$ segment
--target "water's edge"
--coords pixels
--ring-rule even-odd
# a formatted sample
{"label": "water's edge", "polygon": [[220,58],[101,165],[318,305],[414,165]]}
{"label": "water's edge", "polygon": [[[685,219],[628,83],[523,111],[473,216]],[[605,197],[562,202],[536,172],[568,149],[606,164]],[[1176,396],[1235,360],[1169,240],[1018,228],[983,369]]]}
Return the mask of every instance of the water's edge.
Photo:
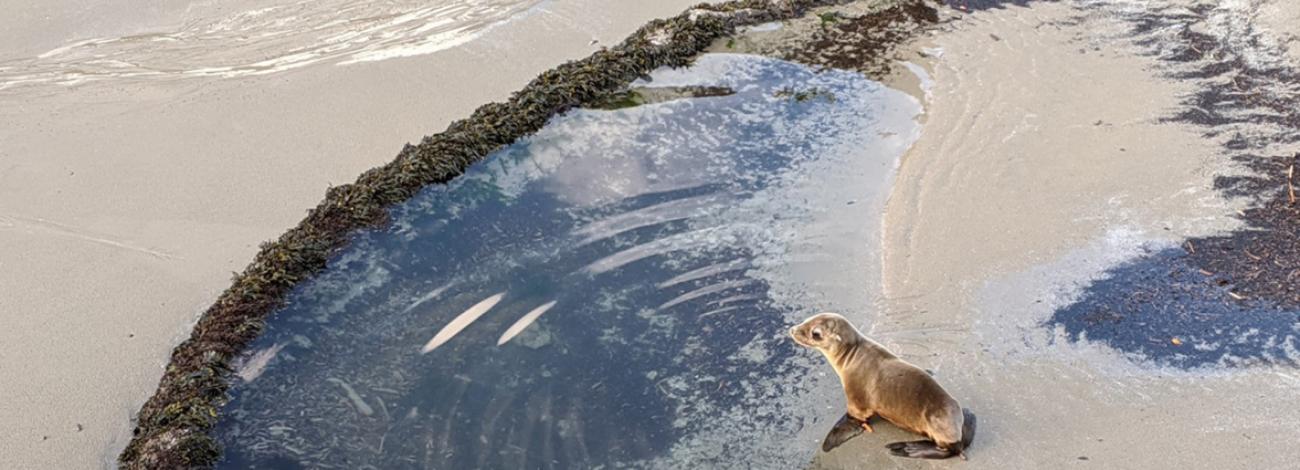
{"label": "water's edge", "polygon": [[[801,16],[813,7],[843,2],[809,0],[788,2],[737,1],[689,11],[671,19],[651,22],[619,45],[544,73],[506,102],[482,106],[469,118],[452,124],[445,132],[427,137],[418,145],[408,145],[391,164],[366,172],[353,184],[333,188],[310,215],[276,241],[264,245],[251,264],[200,318],[191,337],[175,349],[157,390],[137,415],[134,437],[118,458],[121,468],[169,468],[213,465],[220,451],[208,432],[216,422],[217,411],[229,386],[230,361],[261,333],[264,318],[281,305],[294,286],[324,269],[331,255],[347,244],[353,231],[385,223],[388,207],[406,200],[427,185],[450,181],[486,155],[540,129],[552,117],[582,103],[593,102],[619,90],[637,78],[659,67],[685,65],[714,40],[734,31],[735,27]],[[922,2],[908,2],[914,9]]]}

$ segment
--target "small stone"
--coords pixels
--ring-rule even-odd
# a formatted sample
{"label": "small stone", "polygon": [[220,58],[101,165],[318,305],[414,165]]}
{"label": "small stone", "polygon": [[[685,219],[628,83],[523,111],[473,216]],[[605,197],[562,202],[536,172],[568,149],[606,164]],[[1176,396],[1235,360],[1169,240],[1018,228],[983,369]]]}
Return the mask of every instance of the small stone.
{"label": "small stone", "polygon": [[1179,346],[1183,344],[1182,340],[1179,338],[1175,337],[1171,339],[1171,343],[1176,346]]}

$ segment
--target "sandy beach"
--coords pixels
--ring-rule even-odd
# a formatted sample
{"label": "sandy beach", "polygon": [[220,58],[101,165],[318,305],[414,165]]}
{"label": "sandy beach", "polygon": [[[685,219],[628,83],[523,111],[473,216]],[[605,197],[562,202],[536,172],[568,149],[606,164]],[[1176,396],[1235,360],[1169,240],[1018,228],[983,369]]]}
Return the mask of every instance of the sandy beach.
{"label": "sandy beach", "polygon": [[[1291,182],[1249,158],[1300,156],[1300,115],[1293,108],[1300,57],[1300,3],[1283,0],[1080,0],[1056,2],[948,1],[934,23],[929,9],[885,8],[866,0],[817,10],[803,18],[748,26],[715,42],[697,70],[660,71],[611,108],[574,110],[450,190],[424,193],[396,210],[395,227],[348,249],[269,323],[273,331],[233,361],[236,401],[218,433],[237,458],[223,463],[355,465],[335,451],[385,462],[512,462],[535,468],[628,461],[638,468],[702,467],[917,468],[1289,468],[1300,456],[1295,398],[1300,390],[1294,290],[1254,280],[1291,269],[1295,247],[1237,256],[1232,241],[1295,225],[1261,225],[1262,210],[1295,211],[1280,186],[1229,191],[1249,176]],[[293,227],[326,193],[488,102],[503,100],[543,71],[616,43],[650,19],[676,15],[695,1],[487,1],[351,18],[370,40],[329,21],[275,30],[313,15],[283,1],[270,7],[252,0],[149,7],[131,19],[112,15],[133,1],[58,2],[20,7],[0,26],[0,262],[0,468],[112,468],[175,346],[265,242]],[[938,463],[890,457],[883,444],[913,438],[886,423],[827,454],[814,449],[844,409],[838,382],[818,354],[791,346],[782,326],[813,309],[837,309],[875,340],[928,371],[981,420],[969,460]],[[227,54],[175,47],[187,41],[233,41]],[[483,223],[492,233],[441,231],[458,216]],[[780,177],[742,190],[710,192],[766,171]],[[639,435],[603,415],[638,417]],[[710,129],[690,116],[728,123],[734,135]],[[260,31],[272,46],[246,48],[243,38]],[[618,368],[624,350],[646,355]],[[345,445],[326,442],[331,433],[354,438]]]}
{"label": "sandy beach", "polygon": [[[1163,367],[1089,341],[1074,342],[1039,324],[1054,310],[1074,303],[1079,289],[1125,258],[1191,237],[1225,233],[1241,226],[1234,216],[1245,200],[1229,200],[1213,189],[1215,176],[1236,171],[1203,128],[1167,120],[1193,91],[1191,82],[1170,80],[1161,65],[1127,39],[1129,25],[1116,20],[1108,4],[1077,11],[1067,2],[974,11],[947,31],[919,43],[920,59],[934,74],[923,135],[905,158],[885,215],[884,297],[868,333],[916,362],[935,367],[936,374],[996,420],[981,421],[980,439],[962,468],[1060,468],[1089,465],[1105,468],[1280,468],[1300,455],[1271,448],[1273,442],[1300,439],[1290,424],[1297,416],[1287,411],[1297,384],[1294,371],[1287,365],[1192,372]],[[890,458],[868,447],[859,454],[829,459],[828,468],[855,468],[860,454],[880,468],[926,468]],[[865,439],[874,444],[892,441],[890,437]]]}
{"label": "sandy beach", "polygon": [[[244,78],[106,82],[78,86],[0,90],[0,321],[7,326],[0,335],[0,422],[0,468],[95,468],[108,467],[130,436],[131,418],[154,388],[171,349],[187,335],[196,317],[229,283],[230,273],[243,269],[261,242],[273,238],[298,221],[332,185],[353,181],[360,172],[392,159],[402,144],[441,129],[485,102],[500,100],[544,70],[617,41],[648,20],[675,14],[695,1],[552,2],[462,45],[426,55],[340,66],[326,62],[285,72]],[[84,38],[170,30],[186,18],[186,10],[148,9],[139,17],[113,16],[126,2],[108,2],[83,10],[64,4],[29,5],[1,21],[6,47],[0,58],[27,57]],[[189,14],[210,13],[213,6],[199,1]],[[234,12],[255,2],[225,3]]]}

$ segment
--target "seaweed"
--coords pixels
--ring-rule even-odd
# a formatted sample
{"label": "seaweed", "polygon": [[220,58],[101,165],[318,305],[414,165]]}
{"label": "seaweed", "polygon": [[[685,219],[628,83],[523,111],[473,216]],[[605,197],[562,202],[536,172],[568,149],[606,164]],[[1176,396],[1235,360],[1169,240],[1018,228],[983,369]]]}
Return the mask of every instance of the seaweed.
{"label": "seaweed", "polygon": [[[1297,366],[1293,350],[1300,326],[1300,207],[1296,194],[1300,153],[1289,151],[1300,138],[1300,99],[1291,89],[1300,79],[1300,69],[1279,59],[1281,51],[1260,38],[1263,33],[1248,22],[1235,24],[1217,35],[1202,32],[1204,23],[1234,20],[1207,4],[1187,8],[1171,5],[1111,14],[1128,23],[1129,38],[1148,56],[1156,60],[1166,77],[1192,85],[1192,91],[1184,95],[1181,108],[1161,121],[1193,126],[1204,136],[1221,142],[1218,160],[1240,171],[1215,177],[1214,186],[1225,198],[1239,198],[1249,206],[1237,213],[1244,227],[1229,233],[1189,238],[1178,247],[1147,255],[1107,272],[1107,277],[1088,286],[1079,301],[1055,313],[1045,326],[1063,326],[1070,339],[1102,341],[1120,350],[1140,353],[1163,364],[1187,368],[1218,365],[1236,367],[1276,364]],[[1091,7],[1102,10],[1108,4],[1099,1]]]}
{"label": "seaweed", "polygon": [[784,59],[816,66],[858,71],[873,77],[881,77],[888,74],[892,62],[889,54],[896,46],[922,26],[939,22],[938,10],[923,2],[904,2],[870,13],[854,17],[834,11],[818,14],[818,29],[806,43],[785,52]]}
{"label": "seaweed", "polygon": [[1120,18],[1131,23],[1130,32],[1136,44],[1146,48],[1146,53],[1167,66],[1166,76],[1193,84],[1196,89],[1184,96],[1181,111],[1162,120],[1199,127],[1205,137],[1222,139],[1222,155],[1245,171],[1234,176],[1216,176],[1215,186],[1225,197],[1242,198],[1251,205],[1237,214],[1246,227],[1228,234],[1189,239],[1183,247],[1191,263],[1199,269],[1219,276],[1231,286],[1228,296],[1237,301],[1244,299],[1268,301],[1282,309],[1300,309],[1300,205],[1296,198],[1296,167],[1300,162],[1300,153],[1289,152],[1300,139],[1300,99],[1291,89],[1300,79],[1300,69],[1280,59],[1280,49],[1260,39],[1263,33],[1250,23],[1238,24],[1220,37],[1197,31],[1200,23],[1212,21],[1207,15],[1215,14],[1207,4],[1187,10],[1171,6],[1123,14]]}
{"label": "seaweed", "polygon": [[835,102],[836,99],[834,93],[819,87],[797,90],[791,87],[786,87],[777,91],[774,95],[778,98],[789,98],[796,102],[804,102],[818,98],[823,98],[829,102]]}
{"label": "seaweed", "polygon": [[841,14],[838,12],[833,11],[829,12],[825,12],[818,15],[820,22],[820,26],[824,29],[828,27],[828,25],[838,22],[840,20]]}
{"label": "seaweed", "polygon": [[347,244],[353,232],[385,225],[388,208],[415,195],[423,187],[450,181],[490,153],[539,130],[552,117],[573,108],[605,100],[656,68],[688,66],[712,41],[734,34],[736,27],[799,17],[813,7],[841,4],[847,0],[736,0],[716,5],[702,4],[673,18],[651,21],[618,45],[542,73],[503,103],[490,103],[477,108],[470,117],[452,123],[444,132],[425,137],[417,144],[407,144],[390,163],[364,172],[354,183],[330,188],[323,199],[299,224],[274,240],[263,244],[251,263],[203,314],[189,337],[175,348],[157,389],[137,414],[132,438],[117,460],[122,469],[209,468],[220,458],[220,448],[209,434],[227,397],[231,360],[262,332],[265,319],[284,304],[286,297],[298,283],[324,270],[332,255]]}
{"label": "seaweed", "polygon": [[736,92],[728,87],[705,86],[685,86],[681,87],[636,87],[612,94],[605,98],[586,105],[590,108],[606,110],[615,110],[681,99],[716,97],[732,95]]}

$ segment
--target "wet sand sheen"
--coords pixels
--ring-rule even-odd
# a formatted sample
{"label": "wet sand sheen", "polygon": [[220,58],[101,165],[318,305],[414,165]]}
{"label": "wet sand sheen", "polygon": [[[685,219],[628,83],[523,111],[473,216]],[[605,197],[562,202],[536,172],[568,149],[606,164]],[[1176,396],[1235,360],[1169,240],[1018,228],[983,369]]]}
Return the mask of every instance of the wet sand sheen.
{"label": "wet sand sheen", "polygon": [[[137,81],[159,81],[213,77],[227,78],[275,74],[319,63],[345,65],[428,54],[465,44],[486,31],[534,11],[540,0],[489,0],[444,2],[434,5],[417,2],[324,1],[262,4],[259,8],[226,10],[195,4],[178,25],[137,25],[143,32],[118,36],[83,38],[46,51],[36,56],[0,61],[0,93],[56,94],[59,88],[91,82],[110,82],[119,87]],[[36,88],[20,91],[11,88]]]}
{"label": "wet sand sheen", "polygon": [[[932,46],[940,56],[932,65],[937,83],[927,114],[925,134],[905,158],[886,213],[885,290],[897,313],[931,311],[934,320],[969,326],[969,295],[986,279],[1051,261],[1120,227],[1152,240],[1174,240],[1234,228],[1234,210],[1215,193],[1210,169],[1201,166],[1215,155],[1216,147],[1190,127],[1158,122],[1179,105],[1178,97],[1190,90],[1184,85],[1157,78],[1150,61],[1137,57],[1134,49],[1122,49],[1116,25],[1095,33],[1060,23],[1079,14],[1068,5],[1037,5],[978,13],[957,30],[939,35]],[[892,330],[887,322],[876,327],[881,333]],[[1109,26],[1099,20],[1089,25],[1101,28]]]}
{"label": "wet sand sheen", "polygon": [[[947,388],[980,416],[980,430],[965,468],[1054,468],[1078,463],[1110,468],[1272,468],[1300,457],[1297,449],[1278,449],[1273,443],[1300,439],[1292,402],[1300,381],[1293,369],[1273,365],[1252,369],[1183,371],[1155,366],[1094,343],[1071,343],[1041,324],[1054,310],[1070,304],[1079,286],[1148,247],[1168,246],[1186,237],[1220,233],[1238,226],[1231,218],[1240,203],[1224,201],[1213,189],[1213,175],[1224,170],[1215,144],[1194,128],[1160,121],[1177,107],[1188,86],[1160,78],[1152,60],[1139,55],[1104,12],[1083,13],[1067,4],[1041,3],[1028,8],[1014,6],[977,12],[918,46],[935,81],[923,135],[905,157],[885,215],[883,314],[864,320],[869,334],[922,366],[932,369]],[[927,463],[887,458],[880,446],[901,436],[887,434],[861,438],[818,462],[822,468],[929,468]]]}

